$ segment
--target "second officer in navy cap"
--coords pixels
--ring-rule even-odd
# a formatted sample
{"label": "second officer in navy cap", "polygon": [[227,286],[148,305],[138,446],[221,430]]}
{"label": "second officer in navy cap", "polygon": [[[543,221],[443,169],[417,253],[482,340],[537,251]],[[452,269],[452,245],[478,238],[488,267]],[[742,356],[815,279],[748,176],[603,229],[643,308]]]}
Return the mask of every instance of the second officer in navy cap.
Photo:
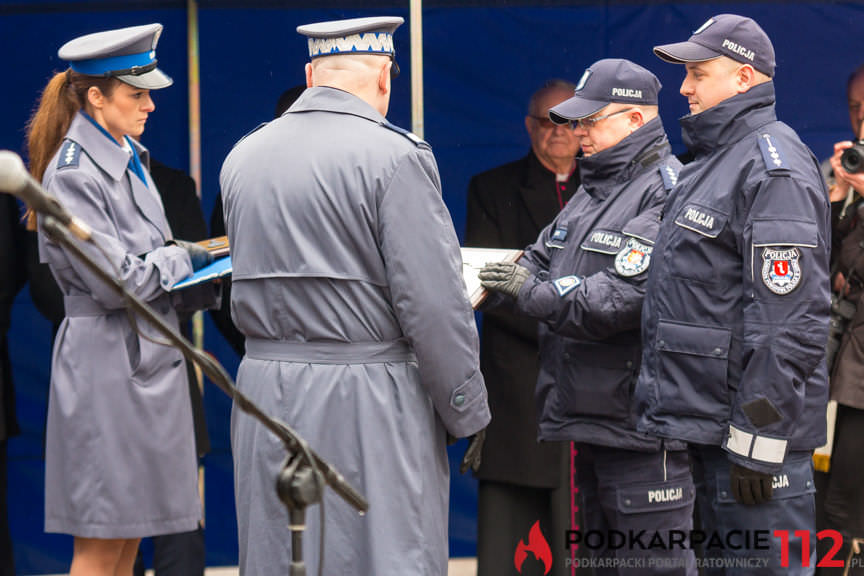
{"label": "second officer in navy cap", "polygon": [[[387,122],[394,52],[393,34],[403,18],[383,17],[311,24],[297,29],[307,37],[311,63],[306,65],[307,88],[285,114],[241,139],[225,160],[220,177],[226,225],[233,256],[232,316],[247,341],[237,380],[241,391],[295,428],[369,500],[369,513],[362,517],[332,491],[326,490],[325,558],[319,558],[318,509],[311,509],[303,553],[310,575],[324,562],[324,573],[387,576],[439,576],[447,573],[449,468],[445,446],[446,432],[461,438],[482,430],[490,420],[484,383],[479,369],[477,333],[461,274],[462,264],[457,238],[443,198],[436,163],[429,144]],[[282,443],[253,419],[235,409],[232,424],[241,574],[286,574],[291,564],[289,517],[272,486],[285,458]]]}
{"label": "second officer in navy cap", "polygon": [[[658,111],[659,81],[650,71],[625,59],[603,59],[591,65],[582,76],[573,97],[550,109],[549,116],[556,123],[572,123],[584,155],[580,162],[582,184],[558,217],[544,230],[516,264],[488,264],[479,275],[484,286],[514,299],[516,311],[540,320],[540,370],[536,390],[540,441],[574,441],[578,451],[576,467],[584,521],[580,535],[594,534],[593,542],[580,542],[598,562],[597,573],[696,574],[693,551],[682,547],[654,547],[649,550],[611,540],[613,535],[649,531],[667,542],[676,533],[683,535],[691,530],[694,492],[683,442],[667,442],[636,430],[637,417],[631,399],[641,357],[640,320],[646,276],[652,262],[653,246],[663,205],[681,167],[672,153]],[[562,554],[554,554],[555,561],[563,562]]]}
{"label": "second officer in navy cap", "polygon": [[[653,48],[659,58],[687,67],[680,91],[688,101],[691,112],[680,120],[683,138],[695,159],[683,169],[667,206],[654,250],[643,314],[643,365],[636,392],[641,414],[639,430],[690,443],[702,526],[728,545],[705,547],[706,556],[738,561],[724,570],[706,563],[706,573],[745,574],[811,574],[816,564],[811,450],[825,443],[827,384],[824,356],[828,332],[830,216],[828,197],[816,159],[791,128],[777,120],[775,109],[775,54],[767,34],[750,18],[724,13],[706,21],[687,41]],[[763,541],[732,545],[731,537],[761,533]]]}
{"label": "second officer in navy cap", "polygon": [[[46,434],[45,531],[71,534],[75,537],[71,576],[131,575],[140,537],[195,531],[200,519],[195,446],[186,369],[180,351],[152,342],[156,329],[140,321],[134,329],[126,315],[125,302],[62,246],[43,234],[40,221],[39,247],[41,260],[48,263],[64,296],[65,317],[55,338]],[[66,43],[58,53],[71,67],[50,79],[27,129],[31,173],[74,214],[94,229],[93,240],[102,249],[88,252],[106,271],[117,271],[123,284],[176,328],[178,322],[175,308],[187,310],[217,303],[211,286],[173,295],[167,289],[209,260],[205,250],[173,238],[155,185],[148,171],[149,152],[136,141],[155,107],[149,90],[170,86],[171,80],[157,68],[155,48],[163,26],[153,24],[89,34]]]}

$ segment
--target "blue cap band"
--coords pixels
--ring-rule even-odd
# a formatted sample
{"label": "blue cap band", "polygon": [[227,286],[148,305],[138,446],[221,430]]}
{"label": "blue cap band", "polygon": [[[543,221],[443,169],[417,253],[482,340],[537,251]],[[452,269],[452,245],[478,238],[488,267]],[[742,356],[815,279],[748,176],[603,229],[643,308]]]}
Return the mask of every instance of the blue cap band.
{"label": "blue cap band", "polygon": [[70,62],[70,66],[77,73],[94,76],[101,76],[116,71],[125,71],[130,70],[136,67],[143,67],[155,63],[155,51],[151,51],[114,57],[75,61]]}

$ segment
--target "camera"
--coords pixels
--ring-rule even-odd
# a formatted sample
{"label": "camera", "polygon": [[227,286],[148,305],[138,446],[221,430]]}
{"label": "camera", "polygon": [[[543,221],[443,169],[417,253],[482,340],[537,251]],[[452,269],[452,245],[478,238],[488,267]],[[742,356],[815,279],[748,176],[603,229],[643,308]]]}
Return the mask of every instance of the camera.
{"label": "camera", "polygon": [[864,140],[858,140],[853,143],[853,146],[843,151],[841,158],[841,166],[849,173],[856,173],[864,171]]}
{"label": "camera", "polygon": [[855,303],[832,294],[831,301],[829,319],[829,331],[828,340],[826,348],[826,361],[829,371],[831,371],[836,354],[841,344],[843,335],[856,312],[856,307]]}

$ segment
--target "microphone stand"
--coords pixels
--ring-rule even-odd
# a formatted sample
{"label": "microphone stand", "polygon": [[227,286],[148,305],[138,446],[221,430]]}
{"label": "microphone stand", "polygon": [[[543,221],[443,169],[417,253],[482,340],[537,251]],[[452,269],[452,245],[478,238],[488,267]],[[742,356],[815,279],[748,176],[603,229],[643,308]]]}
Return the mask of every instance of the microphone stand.
{"label": "microphone stand", "polygon": [[[302,556],[302,536],[305,529],[305,507],[320,501],[322,494],[322,478],[337,494],[362,515],[368,510],[368,503],[344,478],[340,473],[311,449],[306,441],[286,424],[269,416],[239,391],[222,365],[212,357],[199,351],[178,332],[153,311],[151,307],[127,290],[119,280],[104,270],[79,246],[67,228],[56,217],[42,213],[42,227],[47,236],[70,251],[92,272],[127,301],[131,309],[144,319],[181,351],[186,358],[198,365],[211,381],[233,400],[236,406],[256,419],[271,432],[281,439],[290,455],[278,477],[276,484],[277,494],[289,512],[290,521],[289,526],[292,536],[292,560],[290,572],[291,576],[306,576],[306,571]],[[319,565],[324,561],[320,557]]]}

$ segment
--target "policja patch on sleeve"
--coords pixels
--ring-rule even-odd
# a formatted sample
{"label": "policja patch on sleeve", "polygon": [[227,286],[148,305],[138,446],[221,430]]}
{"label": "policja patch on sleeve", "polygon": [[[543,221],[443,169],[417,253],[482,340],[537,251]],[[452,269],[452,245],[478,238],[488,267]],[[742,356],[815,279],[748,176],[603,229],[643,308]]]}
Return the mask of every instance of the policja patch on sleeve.
{"label": "policja patch on sleeve", "polygon": [[650,264],[650,257],[654,247],[639,241],[637,238],[630,237],[625,245],[617,254],[615,258],[615,270],[620,276],[627,277],[632,277],[642,273],[647,270]]}
{"label": "policja patch on sleeve", "polygon": [[773,247],[769,246],[764,248],[762,255],[763,262],[762,267],[762,276],[763,282],[768,289],[775,294],[782,295],[790,293],[799,285],[801,278],[801,270],[799,262],[800,254],[797,248],[793,247],[787,248]]}

